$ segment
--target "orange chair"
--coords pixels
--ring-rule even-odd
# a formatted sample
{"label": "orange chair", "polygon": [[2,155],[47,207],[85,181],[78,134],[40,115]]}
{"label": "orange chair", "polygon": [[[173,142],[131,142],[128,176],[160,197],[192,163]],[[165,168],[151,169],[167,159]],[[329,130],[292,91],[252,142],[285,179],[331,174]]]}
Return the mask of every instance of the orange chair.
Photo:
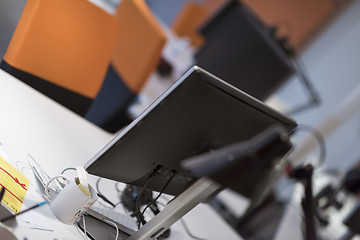
{"label": "orange chair", "polygon": [[190,1],[186,2],[184,6],[178,15],[175,19],[172,25],[172,29],[177,36],[184,37],[188,37],[190,40],[190,44],[195,47],[199,47],[203,44],[204,40],[203,36],[199,35],[198,29],[207,19],[213,15],[215,11],[221,7],[227,0],[205,0],[200,3]]}
{"label": "orange chair", "polygon": [[93,103],[85,117],[92,122],[111,132],[114,132],[126,125],[132,120],[127,113],[127,109],[144,85],[152,72],[156,69],[161,57],[161,53],[166,41],[166,37],[144,0],[122,0],[119,5],[116,12],[116,16],[119,26],[119,33],[116,41],[111,64],[109,68],[103,85],[97,97]]}
{"label": "orange chair", "polygon": [[86,113],[93,100],[97,95],[103,82],[113,51],[118,29],[118,24],[115,17],[86,0],[28,0],[0,67],[29,85],[82,116]]}

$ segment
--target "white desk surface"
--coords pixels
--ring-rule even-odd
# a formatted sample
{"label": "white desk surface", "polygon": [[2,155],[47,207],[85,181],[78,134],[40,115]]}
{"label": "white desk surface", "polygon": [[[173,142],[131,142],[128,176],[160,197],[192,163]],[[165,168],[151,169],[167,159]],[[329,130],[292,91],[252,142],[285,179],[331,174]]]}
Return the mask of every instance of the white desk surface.
{"label": "white desk surface", "polygon": [[[114,136],[93,125],[62,106],[49,99],[0,69],[0,140],[7,155],[7,160],[21,171],[32,181],[33,177],[31,170],[25,167],[27,153],[32,155],[41,166],[51,176],[58,175],[64,168],[82,166]],[[17,217],[16,222],[10,226],[18,239],[83,239],[74,226],[62,224],[52,213],[49,207],[46,205]],[[199,237],[207,239],[241,239],[207,204],[201,204],[187,214],[184,218],[192,233]],[[30,185],[28,192],[25,199],[23,209],[33,205],[43,200],[37,192],[34,185]],[[173,225],[171,239],[191,239],[179,222]],[[31,220],[31,224],[25,223],[24,220]],[[43,228],[48,230],[38,229]]]}

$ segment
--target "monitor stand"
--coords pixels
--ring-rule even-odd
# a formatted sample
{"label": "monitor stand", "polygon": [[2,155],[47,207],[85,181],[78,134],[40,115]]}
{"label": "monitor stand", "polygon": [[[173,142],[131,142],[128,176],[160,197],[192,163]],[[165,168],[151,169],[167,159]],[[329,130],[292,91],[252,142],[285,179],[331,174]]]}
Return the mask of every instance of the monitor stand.
{"label": "monitor stand", "polygon": [[154,239],[158,237],[173,224],[186,214],[192,209],[200,203],[206,200],[223,187],[208,178],[202,177],[186,190],[168,204],[164,209],[141,228],[127,239],[130,240]]}

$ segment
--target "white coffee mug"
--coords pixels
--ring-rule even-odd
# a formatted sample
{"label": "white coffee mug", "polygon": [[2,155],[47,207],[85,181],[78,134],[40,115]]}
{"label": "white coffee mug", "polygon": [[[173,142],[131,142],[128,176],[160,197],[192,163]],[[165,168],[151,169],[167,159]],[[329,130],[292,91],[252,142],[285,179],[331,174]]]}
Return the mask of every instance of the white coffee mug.
{"label": "white coffee mug", "polygon": [[65,186],[54,198],[49,204],[50,208],[57,218],[63,222],[67,224],[72,224],[78,221],[85,211],[90,208],[97,199],[97,195],[95,190],[89,185],[88,185],[90,192],[88,193],[82,188],[78,186],[79,182],[77,178],[70,180],[66,177],[62,175],[55,177],[48,181],[45,187],[45,193],[48,194],[49,192],[48,187],[50,182],[58,178],[63,178],[67,182]]}

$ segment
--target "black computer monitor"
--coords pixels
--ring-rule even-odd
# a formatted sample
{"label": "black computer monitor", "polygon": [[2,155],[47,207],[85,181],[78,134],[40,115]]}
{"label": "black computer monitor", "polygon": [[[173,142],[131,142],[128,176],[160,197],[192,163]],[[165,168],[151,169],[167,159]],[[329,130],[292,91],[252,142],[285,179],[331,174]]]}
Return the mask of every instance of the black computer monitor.
{"label": "black computer monitor", "polygon": [[223,79],[233,85],[260,100],[265,100],[275,91],[294,73],[294,69],[289,59],[267,27],[251,12],[238,0],[230,0],[211,18],[198,30],[205,37],[205,43],[198,50],[195,55],[195,63],[200,67]]}
{"label": "black computer monitor", "polygon": [[116,136],[85,165],[87,173],[121,182],[143,187],[150,174],[152,178],[146,184],[147,189],[159,192],[176,171],[176,174],[163,192],[173,195],[178,195],[198,179],[189,172],[182,169],[180,165],[183,160],[193,156],[226,146],[233,143],[248,140],[272,125],[282,125],[288,132],[295,128],[295,122],[259,101],[220,79],[196,66],[189,70],[125,129]]}

